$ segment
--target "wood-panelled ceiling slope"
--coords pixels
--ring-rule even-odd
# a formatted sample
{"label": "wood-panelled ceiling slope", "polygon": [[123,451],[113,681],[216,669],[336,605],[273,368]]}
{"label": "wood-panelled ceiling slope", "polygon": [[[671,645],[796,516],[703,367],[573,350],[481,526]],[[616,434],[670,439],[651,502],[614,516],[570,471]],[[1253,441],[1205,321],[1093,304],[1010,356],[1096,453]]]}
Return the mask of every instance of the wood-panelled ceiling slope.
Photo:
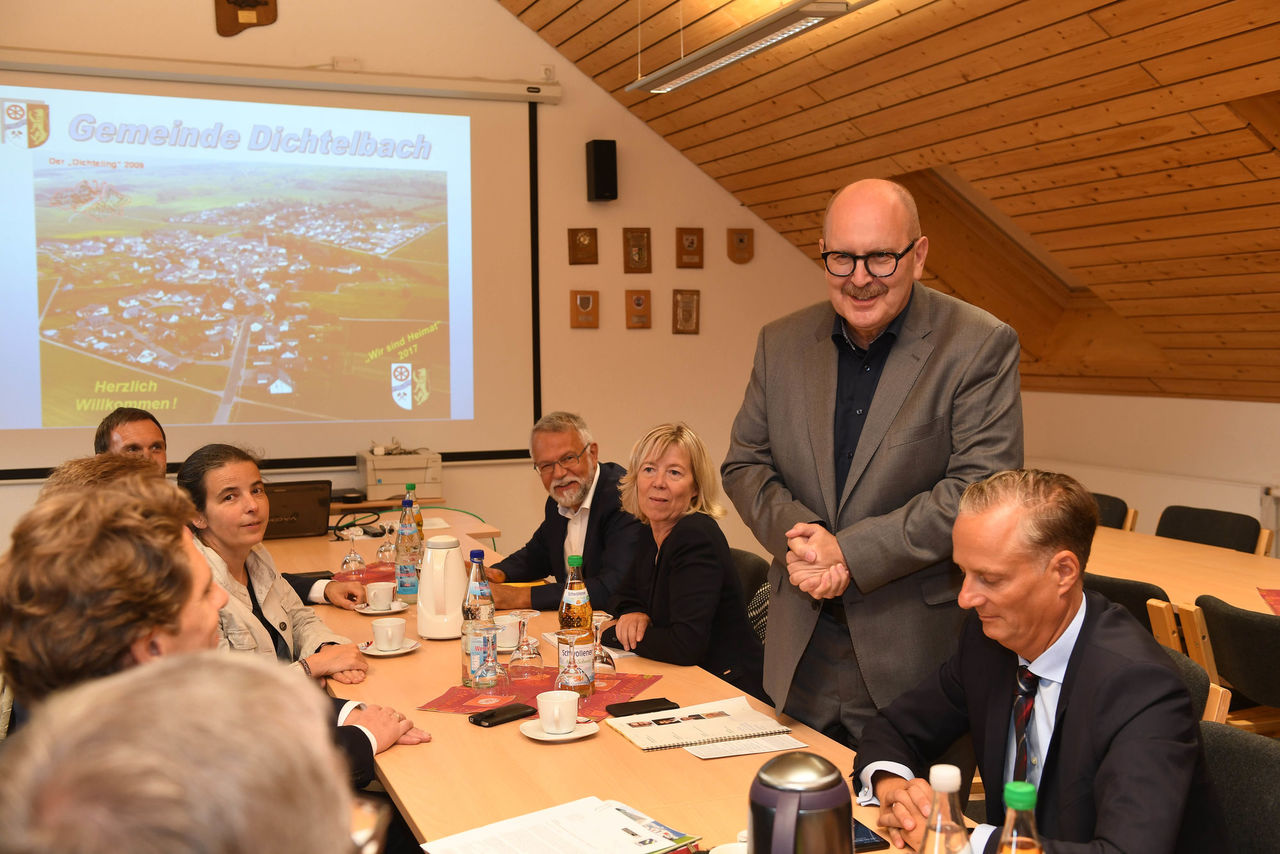
{"label": "wood-panelled ceiling slope", "polygon": [[832,190],[860,176],[895,176],[914,189],[930,239],[929,284],[987,308],[1016,327],[1022,339],[1025,389],[1280,401],[1280,0],[882,0],[666,95],[623,91],[642,71],[652,71],[686,54],[778,8],[782,0],[498,0],[510,11],[788,239],[816,259],[822,210]]}

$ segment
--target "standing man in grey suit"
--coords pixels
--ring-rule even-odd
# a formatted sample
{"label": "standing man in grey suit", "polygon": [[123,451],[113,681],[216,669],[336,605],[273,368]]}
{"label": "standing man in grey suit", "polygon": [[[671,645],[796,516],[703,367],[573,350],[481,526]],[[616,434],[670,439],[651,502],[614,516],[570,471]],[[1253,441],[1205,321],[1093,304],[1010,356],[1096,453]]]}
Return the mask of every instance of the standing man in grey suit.
{"label": "standing man in grey suit", "polygon": [[722,469],[724,487],[744,521],[773,556],[763,685],[778,709],[855,748],[865,721],[939,665],[955,646],[962,615],[955,603],[962,579],[950,559],[950,534],[960,494],[968,484],[1023,463],[1017,335],[1010,327],[980,309],[920,285],[928,248],[910,192],[889,180],[863,180],[843,188],[829,201],[820,244],[830,299],[766,325],[759,336],[754,365]]}

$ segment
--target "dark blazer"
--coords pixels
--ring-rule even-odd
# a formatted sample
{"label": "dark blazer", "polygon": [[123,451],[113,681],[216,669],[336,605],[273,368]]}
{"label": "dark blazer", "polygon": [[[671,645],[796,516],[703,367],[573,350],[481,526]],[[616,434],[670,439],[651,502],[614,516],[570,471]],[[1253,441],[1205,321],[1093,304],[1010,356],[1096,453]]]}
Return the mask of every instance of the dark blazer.
{"label": "dark blazer", "polygon": [[[592,500],[583,549],[583,575],[593,609],[610,610],[622,579],[631,566],[638,542],[647,532],[638,520],[621,509],[618,482],[626,470],[615,463],[599,463],[599,477]],[[564,543],[568,520],[559,513],[559,507],[552,498],[546,500],[544,520],[526,545],[494,566],[505,572],[508,581],[536,581],[553,574],[557,584],[536,586],[531,589],[531,607],[538,610],[554,610],[559,607],[566,575]]]}
{"label": "dark blazer", "polygon": [[[645,612],[652,620],[635,652],[647,658],[682,665],[697,665],[760,699],[767,700],[761,685],[763,658],[762,647],[747,618],[745,600],[727,541],[715,520],[709,515],[694,512],[678,521],[659,549],[648,529],[641,540],[631,572],[619,592],[617,614]],[[614,629],[608,629],[602,640],[619,647]]]}
{"label": "dark blazer", "polygon": [[963,616],[955,603],[962,578],[951,562],[951,531],[960,494],[968,484],[1024,462],[1017,333],[985,311],[916,283],[901,329],[884,366],[842,493],[836,495],[833,428],[838,356],[831,337],[835,313],[829,302],[820,303],[768,324],[760,332],[752,373],[730,436],[730,448],[722,467],[724,489],[756,538],[773,556],[765,658],[765,688],[780,711],[786,704],[794,673],[820,615],[817,601],[787,582],[785,532],[796,523],[819,521],[836,535],[853,579],[842,598],[854,650],[870,696],[879,709],[929,674],[952,652]]}
{"label": "dark blazer", "polygon": [[309,600],[309,595],[312,588],[317,580],[324,580],[313,576],[297,575],[289,573],[281,573],[281,576],[295,592],[300,600],[307,605],[314,604]]}
{"label": "dark blazer", "polygon": [[[1209,799],[1198,727],[1187,689],[1164,651],[1125,609],[1092,592],[1086,592],[1087,609],[1080,633],[1070,657],[1060,696],[1052,739],[1045,756],[1036,805],[1037,826],[1048,851],[1063,854],[1090,852],[1140,852],[1146,854],[1197,849],[1185,844],[1192,832],[1180,829],[1189,797]],[[959,735],[970,731],[987,793],[987,821],[1000,826],[1004,817],[1002,789],[1018,656],[984,635],[976,615],[968,615],[958,651],[933,676],[901,696],[865,727],[857,756],[856,774],[873,761],[889,760],[903,763],[920,777]],[[995,833],[986,851],[994,853],[999,839]]]}
{"label": "dark blazer", "polygon": [[[359,789],[367,785],[373,780],[375,773],[374,750],[366,734],[354,725],[335,726],[334,731],[335,743],[347,762],[353,787]],[[330,697],[335,719],[348,700],[336,697]]]}

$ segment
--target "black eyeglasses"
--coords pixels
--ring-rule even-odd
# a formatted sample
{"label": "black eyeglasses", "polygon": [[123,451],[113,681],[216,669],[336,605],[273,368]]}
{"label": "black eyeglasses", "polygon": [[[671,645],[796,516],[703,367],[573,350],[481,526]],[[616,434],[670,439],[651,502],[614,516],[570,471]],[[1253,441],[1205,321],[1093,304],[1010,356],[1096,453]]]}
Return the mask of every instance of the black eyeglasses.
{"label": "black eyeglasses", "polygon": [[844,277],[852,275],[856,269],[858,260],[862,260],[867,273],[873,277],[882,278],[890,276],[895,273],[901,259],[910,252],[920,238],[915,238],[905,249],[898,253],[884,252],[874,252],[863,255],[855,255],[840,251],[829,251],[820,253],[826,268],[833,276]]}
{"label": "black eyeglasses", "polygon": [[582,450],[576,453],[567,454],[552,462],[536,463],[533,464],[533,469],[541,475],[550,473],[558,466],[567,470],[572,465],[578,461],[585,453],[589,446],[584,446]]}

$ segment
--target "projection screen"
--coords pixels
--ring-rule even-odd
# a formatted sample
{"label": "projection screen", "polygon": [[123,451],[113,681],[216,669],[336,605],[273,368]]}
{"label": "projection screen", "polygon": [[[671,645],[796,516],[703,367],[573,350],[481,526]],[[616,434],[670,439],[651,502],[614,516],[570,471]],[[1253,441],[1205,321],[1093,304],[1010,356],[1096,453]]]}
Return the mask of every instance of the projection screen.
{"label": "projection screen", "polygon": [[397,438],[403,445],[458,453],[524,448],[534,407],[532,304],[530,105],[514,103],[0,72],[0,252],[6,320],[0,355],[8,370],[0,413],[0,469],[28,469],[91,452],[93,427],[117,405],[152,411],[167,428],[173,460],[207,441],[239,442],[270,458],[334,458]]}

